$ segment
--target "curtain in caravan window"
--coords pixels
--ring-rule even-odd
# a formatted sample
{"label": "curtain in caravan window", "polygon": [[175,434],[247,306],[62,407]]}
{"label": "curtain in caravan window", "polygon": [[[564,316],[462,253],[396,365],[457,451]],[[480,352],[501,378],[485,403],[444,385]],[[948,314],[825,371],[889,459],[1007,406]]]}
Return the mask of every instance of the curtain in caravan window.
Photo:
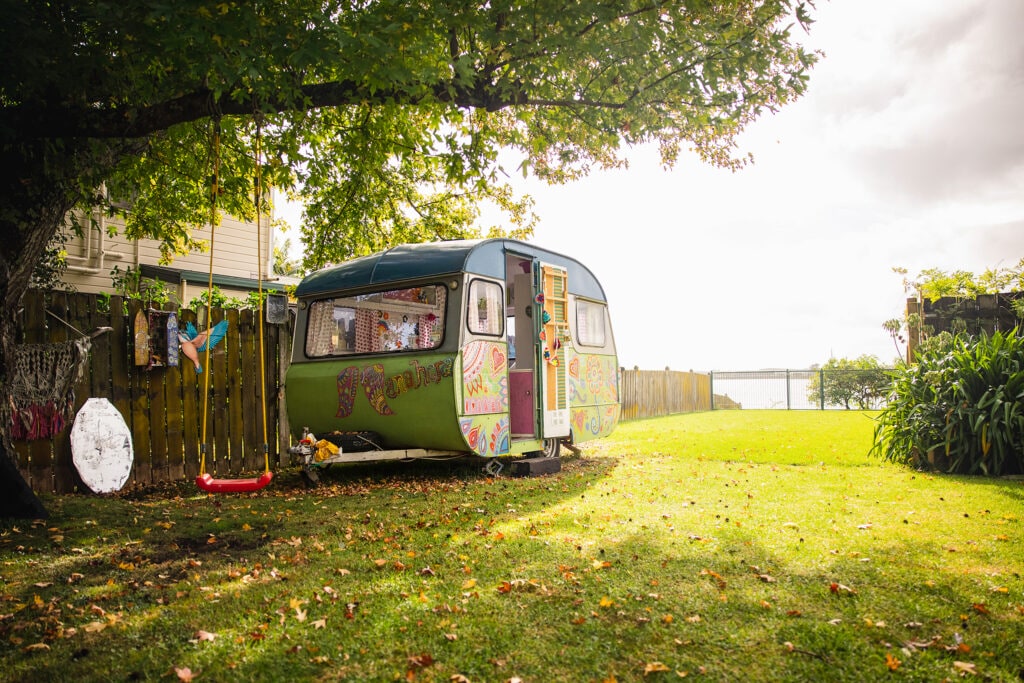
{"label": "curtain in caravan window", "polygon": [[577,335],[579,343],[586,346],[604,346],[606,337],[605,330],[605,305],[578,299],[576,303],[577,317]]}
{"label": "curtain in caravan window", "polygon": [[333,335],[337,333],[337,324],[334,319],[334,309],[333,300],[315,301],[310,307],[308,318],[306,344],[306,355],[312,357],[323,356],[331,354],[334,348]]}

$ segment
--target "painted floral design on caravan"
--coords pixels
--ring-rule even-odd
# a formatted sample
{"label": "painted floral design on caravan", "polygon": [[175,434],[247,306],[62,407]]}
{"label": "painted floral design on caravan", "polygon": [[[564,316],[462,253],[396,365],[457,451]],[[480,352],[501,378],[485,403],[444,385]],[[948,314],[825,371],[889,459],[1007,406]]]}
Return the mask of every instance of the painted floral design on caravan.
{"label": "painted floral design on caravan", "polygon": [[463,401],[463,414],[468,415],[490,414],[507,412],[509,406],[507,361],[505,345],[487,341],[474,341],[464,346],[462,355],[464,396]]}
{"label": "painted floral design on caravan", "polygon": [[443,379],[452,377],[453,373],[454,359],[450,357],[427,365],[421,365],[417,359],[410,360],[410,368],[387,377],[383,363],[376,363],[360,368],[356,366],[347,367],[337,375],[338,408],[336,418],[346,418],[352,414],[359,386],[363,388],[364,393],[372,408],[380,415],[388,416],[396,414],[389,404],[387,399],[395,399],[408,392],[432,384],[439,384]]}

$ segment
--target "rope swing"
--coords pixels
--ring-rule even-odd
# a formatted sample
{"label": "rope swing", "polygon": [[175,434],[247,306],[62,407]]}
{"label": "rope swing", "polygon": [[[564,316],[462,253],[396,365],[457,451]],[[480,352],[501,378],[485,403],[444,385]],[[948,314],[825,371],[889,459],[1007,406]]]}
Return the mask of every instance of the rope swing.
{"label": "rope swing", "polygon": [[[261,400],[263,447],[265,469],[260,477],[232,479],[216,479],[206,472],[207,428],[207,411],[209,399],[209,384],[211,372],[205,372],[203,383],[201,443],[200,448],[201,459],[199,473],[196,478],[197,487],[205,491],[215,493],[249,492],[261,489],[271,482],[273,475],[270,468],[267,432],[267,414],[265,400]],[[266,387],[263,323],[262,206],[261,143],[261,127],[257,116],[255,143],[255,198],[258,251],[257,262],[259,305],[258,321],[260,362],[260,379],[262,386]],[[206,321],[209,328],[212,310],[214,235],[218,221],[217,206],[219,190],[220,156],[220,123],[219,118],[214,121],[213,144],[213,178],[211,196],[210,251],[206,308]],[[203,365],[209,369],[209,356],[212,343],[205,343]]]}

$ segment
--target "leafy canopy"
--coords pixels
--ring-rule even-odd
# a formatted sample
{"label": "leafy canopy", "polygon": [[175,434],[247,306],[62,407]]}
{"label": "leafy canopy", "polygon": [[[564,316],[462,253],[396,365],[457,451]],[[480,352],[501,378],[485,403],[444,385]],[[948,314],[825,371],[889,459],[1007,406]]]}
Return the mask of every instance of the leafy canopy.
{"label": "leafy canopy", "polygon": [[[263,181],[306,200],[307,268],[370,251],[393,242],[471,235],[483,202],[498,206],[513,229],[529,231],[534,219],[529,198],[517,197],[508,184],[509,172],[531,173],[554,183],[578,178],[594,168],[622,166],[624,146],[656,143],[666,165],[690,148],[710,163],[737,169],[750,160],[736,151],[735,137],[749,121],[802,95],[815,57],[794,41],[792,27],[809,27],[808,0],[739,0],[664,2],[658,0],[437,2],[433,0],[287,0],[164,2],[149,0],[6,1],[0,41],[9,48],[0,77],[0,146],[7,157],[39,171],[23,181],[38,185],[57,173],[62,191],[81,203],[99,203],[116,212],[116,199],[132,199],[134,210],[126,216],[130,236],[161,236],[167,257],[194,246],[187,226],[208,221],[213,163],[219,162],[221,210],[250,217],[258,123]],[[109,194],[97,198],[92,190],[105,182]],[[214,153],[214,132],[219,130],[219,153]]]}
{"label": "leafy canopy", "polygon": [[959,270],[948,272],[938,268],[923,269],[915,279],[910,279],[905,268],[893,268],[894,272],[903,276],[903,285],[906,292],[916,294],[920,300],[926,298],[934,303],[943,297],[972,298],[981,295],[1020,291],[1024,290],[1024,257],[1015,266],[989,268],[977,275],[971,271]]}

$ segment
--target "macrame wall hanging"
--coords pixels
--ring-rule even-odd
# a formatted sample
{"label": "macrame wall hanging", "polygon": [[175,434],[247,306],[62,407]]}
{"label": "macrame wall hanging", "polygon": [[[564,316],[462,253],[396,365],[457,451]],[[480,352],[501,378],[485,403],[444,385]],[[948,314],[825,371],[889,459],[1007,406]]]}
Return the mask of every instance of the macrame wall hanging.
{"label": "macrame wall hanging", "polygon": [[11,391],[11,439],[16,440],[29,440],[49,438],[62,430],[73,412],[74,402],[74,386],[83,377],[91,346],[91,337],[85,337],[71,341],[39,344],[24,344],[15,347]]}

